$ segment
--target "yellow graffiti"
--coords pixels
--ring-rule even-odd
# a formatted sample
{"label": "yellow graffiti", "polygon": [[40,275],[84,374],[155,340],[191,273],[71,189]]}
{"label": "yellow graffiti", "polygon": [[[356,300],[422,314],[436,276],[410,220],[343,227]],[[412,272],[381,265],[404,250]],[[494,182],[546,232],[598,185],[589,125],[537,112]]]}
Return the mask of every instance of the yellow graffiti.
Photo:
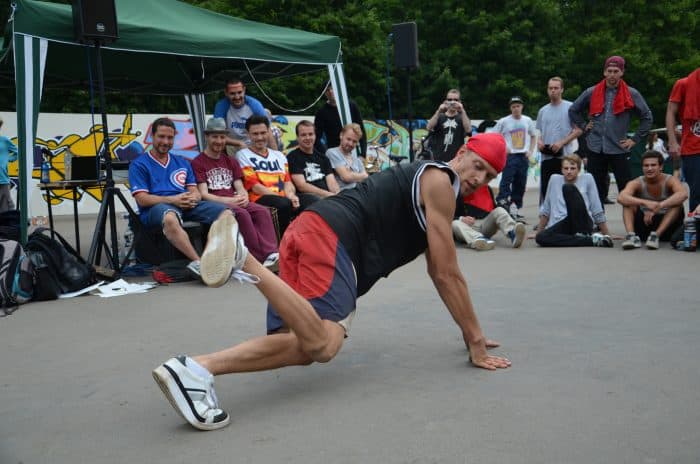
{"label": "yellow graffiti", "polygon": [[[44,140],[38,137],[35,140],[35,145],[49,150],[51,154],[49,161],[51,167],[50,172],[50,180],[53,182],[65,180],[66,176],[65,165],[66,155],[75,156],[94,156],[102,146],[104,138],[103,125],[95,124],[88,131],[87,135],[71,134],[55,139]],[[116,159],[114,154],[117,149],[125,147],[138,138],[142,134],[138,132],[132,132],[133,118],[132,114],[126,114],[122,123],[121,130],[110,131],[108,135],[110,152],[112,159]],[[48,195],[52,205],[61,204],[64,200],[73,201],[73,190],[52,190],[44,192],[44,196]],[[101,203],[102,197],[102,187],[91,187],[86,189],[79,188],[75,198],[77,202],[86,193]],[[18,162],[13,162],[8,167],[9,174],[14,177],[18,177]],[[41,165],[33,167],[32,178],[40,180],[41,172]],[[34,157],[34,152],[27,156]],[[12,142],[17,143],[16,136]]]}

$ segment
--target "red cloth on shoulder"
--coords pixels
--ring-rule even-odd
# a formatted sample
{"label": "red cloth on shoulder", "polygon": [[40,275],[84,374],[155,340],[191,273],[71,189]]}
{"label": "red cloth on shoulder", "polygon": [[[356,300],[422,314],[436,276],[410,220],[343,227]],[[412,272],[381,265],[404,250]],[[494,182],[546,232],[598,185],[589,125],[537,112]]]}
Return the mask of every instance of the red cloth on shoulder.
{"label": "red cloth on shoulder", "polygon": [[[629,109],[633,109],[635,105],[628,87],[624,80],[620,80],[617,93],[613,102],[613,114],[617,115]],[[589,115],[592,116],[600,114],[604,111],[606,84],[605,78],[595,85],[595,87],[592,93],[589,106]]]}
{"label": "red cloth on shoulder", "polygon": [[489,189],[488,185],[484,185],[471,194],[463,197],[463,202],[466,204],[471,205],[484,211],[488,213],[493,210],[495,206],[493,200],[493,198]]}
{"label": "red cloth on shoulder", "polygon": [[683,109],[682,119],[695,120],[700,120],[700,67],[688,75],[686,83],[686,90]]}

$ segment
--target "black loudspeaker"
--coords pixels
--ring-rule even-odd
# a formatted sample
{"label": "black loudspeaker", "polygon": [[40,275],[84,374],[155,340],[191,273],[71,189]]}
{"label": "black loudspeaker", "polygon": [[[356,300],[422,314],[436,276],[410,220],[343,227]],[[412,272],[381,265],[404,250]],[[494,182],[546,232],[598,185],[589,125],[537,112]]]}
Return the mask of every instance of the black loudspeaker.
{"label": "black loudspeaker", "polygon": [[102,44],[112,42],[118,38],[118,29],[115,2],[115,0],[72,0],[72,6],[74,29],[74,33],[76,40],[82,43],[90,43],[98,41]]}
{"label": "black loudspeaker", "polygon": [[415,69],[419,67],[417,37],[417,27],[415,22],[406,22],[392,25],[392,30],[394,46],[394,52],[395,64],[397,68],[402,68]]}

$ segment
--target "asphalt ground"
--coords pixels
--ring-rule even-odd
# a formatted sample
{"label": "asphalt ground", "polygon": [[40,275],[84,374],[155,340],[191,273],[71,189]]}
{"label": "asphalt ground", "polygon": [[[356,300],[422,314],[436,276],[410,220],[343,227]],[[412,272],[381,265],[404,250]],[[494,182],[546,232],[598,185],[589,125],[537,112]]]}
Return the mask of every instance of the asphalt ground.
{"label": "asphalt ground", "polygon": [[[93,296],[27,304],[0,323],[0,463],[273,463],[697,463],[700,458],[700,293],[697,276],[700,254],[663,249],[623,251],[618,240],[613,249],[541,249],[531,240],[515,251],[500,234],[495,251],[479,252],[459,247],[458,257],[486,335],[503,343],[495,352],[512,359],[512,368],[492,373],[471,367],[460,335],[427,276],[423,256],[393,274],[360,299],[350,338],[332,363],[216,378],[216,390],[222,406],[233,417],[230,426],[215,432],[198,432],[182,421],[153,382],[150,371],[170,356],[214,351],[264,333],[265,301],[253,286],[230,283],[216,290],[192,282],[159,287],[143,294],[104,299]],[[612,233],[623,234],[620,206],[607,207]],[[525,213],[531,228],[536,221],[536,194],[528,192]],[[57,227],[70,238],[71,218],[60,220]],[[89,237],[95,221],[83,217],[84,237]]]}

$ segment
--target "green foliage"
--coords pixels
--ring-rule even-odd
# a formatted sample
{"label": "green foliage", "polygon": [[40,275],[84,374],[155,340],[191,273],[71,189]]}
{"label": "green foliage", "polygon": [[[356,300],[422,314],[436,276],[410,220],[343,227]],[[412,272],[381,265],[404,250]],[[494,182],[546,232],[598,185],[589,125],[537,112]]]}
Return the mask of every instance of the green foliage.
{"label": "green foliage", "polygon": [[[625,80],[644,95],[654,113],[656,126],[662,126],[667,98],[674,81],[700,66],[700,26],[696,0],[629,0],[618,3],[600,0],[440,0],[432,2],[413,0],[319,0],[315,2],[296,0],[184,0],[189,3],[225,14],[271,24],[341,37],[347,83],[351,97],[357,102],[366,118],[388,116],[386,93],[387,53],[391,64],[392,107],[396,118],[406,117],[406,72],[393,68],[393,53],[387,51],[387,40],[392,24],[415,20],[418,27],[420,67],[411,73],[413,112],[416,117],[429,117],[450,87],[460,88],[469,114],[475,118],[495,118],[508,114],[507,101],[513,95],[520,95],[526,102],[525,113],[533,116],[547,100],[545,89],[547,79],[557,74],[565,80],[565,98],[572,100],[583,90],[601,80],[603,60],[611,54],[621,54],[627,61]],[[263,91],[282,106],[294,109],[307,106],[319,96],[327,77],[325,71],[312,74],[261,82]],[[108,95],[108,111],[113,112],[134,111],[160,113],[185,111],[183,98]],[[89,106],[88,90],[68,91],[49,90],[45,92],[41,111],[86,111]],[[0,92],[0,109],[14,109],[14,93]],[[288,113],[271,104],[253,84],[248,92],[261,98],[274,113]],[[0,0],[0,20],[9,12],[9,0]],[[209,95],[210,108],[220,95]]]}

